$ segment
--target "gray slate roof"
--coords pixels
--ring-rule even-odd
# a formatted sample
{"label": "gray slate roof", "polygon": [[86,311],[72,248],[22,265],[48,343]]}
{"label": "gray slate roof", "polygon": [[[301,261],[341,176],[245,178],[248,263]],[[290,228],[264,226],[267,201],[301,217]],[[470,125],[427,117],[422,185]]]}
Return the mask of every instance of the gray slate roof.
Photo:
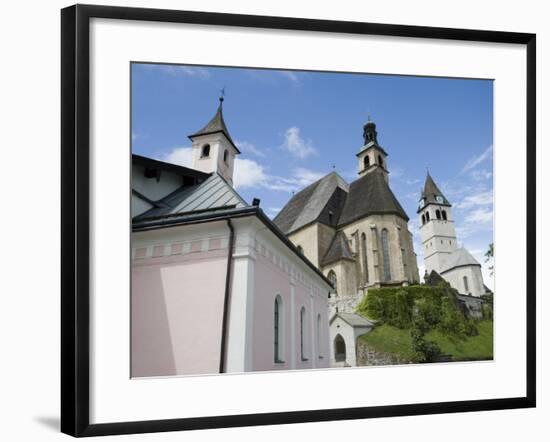
{"label": "gray slate roof", "polygon": [[142,220],[148,218],[166,216],[182,213],[232,207],[240,208],[248,206],[247,204],[232,187],[218,174],[214,173],[202,183],[190,186],[182,186],[160,200],[154,202],[155,207],[134,218],[134,220]]}
{"label": "gray slate roof", "polygon": [[[451,206],[449,202],[438,187],[431,176],[428,171],[426,178],[424,188],[421,195],[423,202],[419,208],[418,213],[422,208],[431,203],[442,205]],[[439,195],[442,198],[443,202],[438,202],[435,197]]]}
{"label": "gray slate roof", "polygon": [[290,200],[274,219],[274,223],[287,235],[292,232],[313,222],[317,221],[329,225],[336,225],[344,205],[348,188],[348,184],[336,172],[332,172],[322,178],[296,194]]}
{"label": "gray slate roof", "polygon": [[471,255],[469,251],[462,247],[458,249],[451,253],[447,259],[444,267],[441,271],[442,274],[451,270],[457,267],[474,265],[475,266],[481,266],[481,264]]}
{"label": "gray slate roof", "polygon": [[394,214],[408,221],[409,219],[406,213],[384,179],[383,171],[377,168],[371,172],[368,173],[351,183],[345,205],[338,224],[342,226],[357,220],[373,214]]}
{"label": "gray slate roof", "polygon": [[328,249],[325,255],[321,261],[321,266],[324,266],[342,259],[354,260],[353,255],[350,249],[348,239],[343,231],[337,231],[337,232],[333,239],[331,244]]}
{"label": "gray slate roof", "polygon": [[190,139],[203,135],[207,135],[217,133],[223,133],[228,140],[236,150],[239,153],[241,153],[233,141],[230,135],[224,120],[223,115],[222,102],[223,104],[223,98],[220,98],[220,102],[216,113],[212,119],[201,129],[197,132],[189,136]]}
{"label": "gray slate roof", "polygon": [[362,316],[355,313],[338,312],[331,318],[330,323],[331,323],[338,317],[339,317],[351,326],[354,327],[374,327],[375,324],[366,318]]}

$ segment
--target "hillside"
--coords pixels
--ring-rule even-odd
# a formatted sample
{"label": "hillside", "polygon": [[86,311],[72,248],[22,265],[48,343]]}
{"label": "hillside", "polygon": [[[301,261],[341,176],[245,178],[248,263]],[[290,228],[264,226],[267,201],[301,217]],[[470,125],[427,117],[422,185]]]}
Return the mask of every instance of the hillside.
{"label": "hillside", "polygon": [[[452,361],[483,360],[491,360],[493,356],[493,321],[483,320],[476,324],[478,335],[461,337],[449,335],[437,330],[432,330],[426,333],[425,339],[438,345],[442,353],[450,356]],[[410,327],[402,329],[390,325],[384,324],[377,327],[371,332],[359,338],[360,344],[364,343],[378,352],[396,354],[399,358],[417,363],[412,340]]]}

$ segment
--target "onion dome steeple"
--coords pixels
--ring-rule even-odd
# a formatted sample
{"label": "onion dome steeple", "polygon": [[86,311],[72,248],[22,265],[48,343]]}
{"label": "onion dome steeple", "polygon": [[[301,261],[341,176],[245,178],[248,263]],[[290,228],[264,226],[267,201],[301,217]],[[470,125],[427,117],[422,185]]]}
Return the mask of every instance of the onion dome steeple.
{"label": "onion dome steeple", "polygon": [[376,124],[371,119],[370,114],[367,121],[363,127],[363,132],[364,144],[367,145],[372,142],[373,142],[378,145],[377,137]]}
{"label": "onion dome steeple", "polygon": [[376,125],[369,115],[367,121],[363,127],[363,135],[364,143],[361,149],[356,155],[358,157],[359,165],[359,175],[362,176],[375,170],[381,170],[387,183],[388,181],[388,172],[386,160],[387,154],[383,148],[378,143]]}

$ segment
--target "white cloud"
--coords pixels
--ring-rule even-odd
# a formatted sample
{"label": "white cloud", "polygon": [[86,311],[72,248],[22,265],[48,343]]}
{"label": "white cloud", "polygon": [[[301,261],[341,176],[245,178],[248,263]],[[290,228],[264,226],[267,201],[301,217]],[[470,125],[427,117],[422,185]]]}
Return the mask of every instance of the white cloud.
{"label": "white cloud", "polygon": [[175,164],[186,167],[192,167],[192,147],[174,147],[170,152],[166,153],[160,155],[158,159],[170,163]]}
{"label": "white cloud", "polygon": [[473,170],[470,174],[473,180],[478,181],[482,181],[490,179],[493,175],[492,172],[484,169],[480,169],[482,170]]}
{"label": "white cloud", "polygon": [[466,223],[476,224],[478,226],[483,225],[492,224],[493,218],[493,210],[485,208],[480,208],[472,211],[466,215],[465,220]]}
{"label": "white cloud", "polygon": [[300,78],[297,73],[296,73],[292,71],[280,71],[280,74],[286,78],[291,81],[291,83],[297,86],[300,85]]}
{"label": "white cloud", "polygon": [[394,165],[391,169],[391,177],[395,179],[399,179],[403,177],[404,171],[401,167]]}
{"label": "white cloud", "polygon": [[[289,177],[284,177],[268,174],[264,166],[257,162],[251,159],[246,159],[236,158],[234,172],[234,185],[236,189],[262,187],[270,190],[288,192],[296,192],[324,176],[326,174],[305,168],[294,168]],[[192,148],[188,147],[175,147],[168,152],[158,156],[159,160],[187,167],[192,167]]]}
{"label": "white cloud", "polygon": [[297,127],[291,127],[285,131],[285,140],[282,146],[285,149],[291,154],[296,157],[300,159],[304,159],[312,155],[317,154],[316,150],[313,146],[311,140],[307,140],[303,139],[300,135],[300,129]]}
{"label": "white cloud", "polygon": [[198,67],[189,66],[173,65],[162,65],[158,68],[163,72],[173,76],[177,76],[181,75],[185,76],[198,78],[205,79],[210,77],[210,72],[204,68]]}
{"label": "white cloud", "polygon": [[493,147],[491,144],[487,149],[480,154],[469,159],[463,168],[461,172],[462,173],[468,172],[469,171],[473,169],[484,161],[490,158],[491,158],[492,151]]}
{"label": "white cloud", "polygon": [[155,71],[164,73],[168,75],[175,76],[184,76],[193,77],[197,78],[204,79],[210,78],[211,74],[207,69],[201,67],[193,66],[179,65],[163,64],[145,63],[140,65],[141,68],[147,71]]}
{"label": "white cloud", "polygon": [[456,207],[460,209],[464,209],[473,207],[478,206],[487,206],[493,204],[493,193],[492,189],[487,191],[484,191],[477,194],[471,195],[466,196],[463,200],[456,204]]}
{"label": "white cloud", "polygon": [[301,186],[306,186],[322,178],[326,174],[319,172],[314,171],[304,168],[297,168],[293,170],[293,176],[292,180]]}
{"label": "white cloud", "polygon": [[417,178],[415,179],[408,179],[406,180],[406,184],[410,186],[413,185],[421,183],[421,180]]}
{"label": "white cloud", "polygon": [[234,188],[246,188],[264,186],[268,178],[264,171],[263,166],[252,160],[236,158],[235,160],[234,177]]}
{"label": "white cloud", "polygon": [[235,142],[237,146],[243,153],[247,153],[260,157],[266,157],[266,155],[262,150],[258,148],[253,144],[246,141],[237,141]]}

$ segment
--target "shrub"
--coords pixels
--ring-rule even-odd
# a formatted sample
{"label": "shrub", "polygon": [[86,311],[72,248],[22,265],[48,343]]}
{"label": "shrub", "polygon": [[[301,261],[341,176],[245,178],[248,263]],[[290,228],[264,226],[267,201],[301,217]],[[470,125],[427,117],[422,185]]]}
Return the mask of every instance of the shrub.
{"label": "shrub", "polygon": [[[473,336],[477,334],[475,322],[466,318],[460,307],[455,291],[445,284],[436,286],[420,285],[392,288],[378,288],[370,289],[357,308],[358,313],[380,322],[400,328],[422,328],[424,334],[431,329],[438,329],[447,334],[458,336]],[[419,340],[418,347],[422,348],[421,353],[427,354],[436,350],[427,347]]]}
{"label": "shrub", "polygon": [[441,354],[441,348],[434,342],[425,340],[425,336],[430,328],[429,324],[420,316],[413,321],[413,325],[411,329],[412,349],[414,353],[414,359],[418,362],[435,362]]}

